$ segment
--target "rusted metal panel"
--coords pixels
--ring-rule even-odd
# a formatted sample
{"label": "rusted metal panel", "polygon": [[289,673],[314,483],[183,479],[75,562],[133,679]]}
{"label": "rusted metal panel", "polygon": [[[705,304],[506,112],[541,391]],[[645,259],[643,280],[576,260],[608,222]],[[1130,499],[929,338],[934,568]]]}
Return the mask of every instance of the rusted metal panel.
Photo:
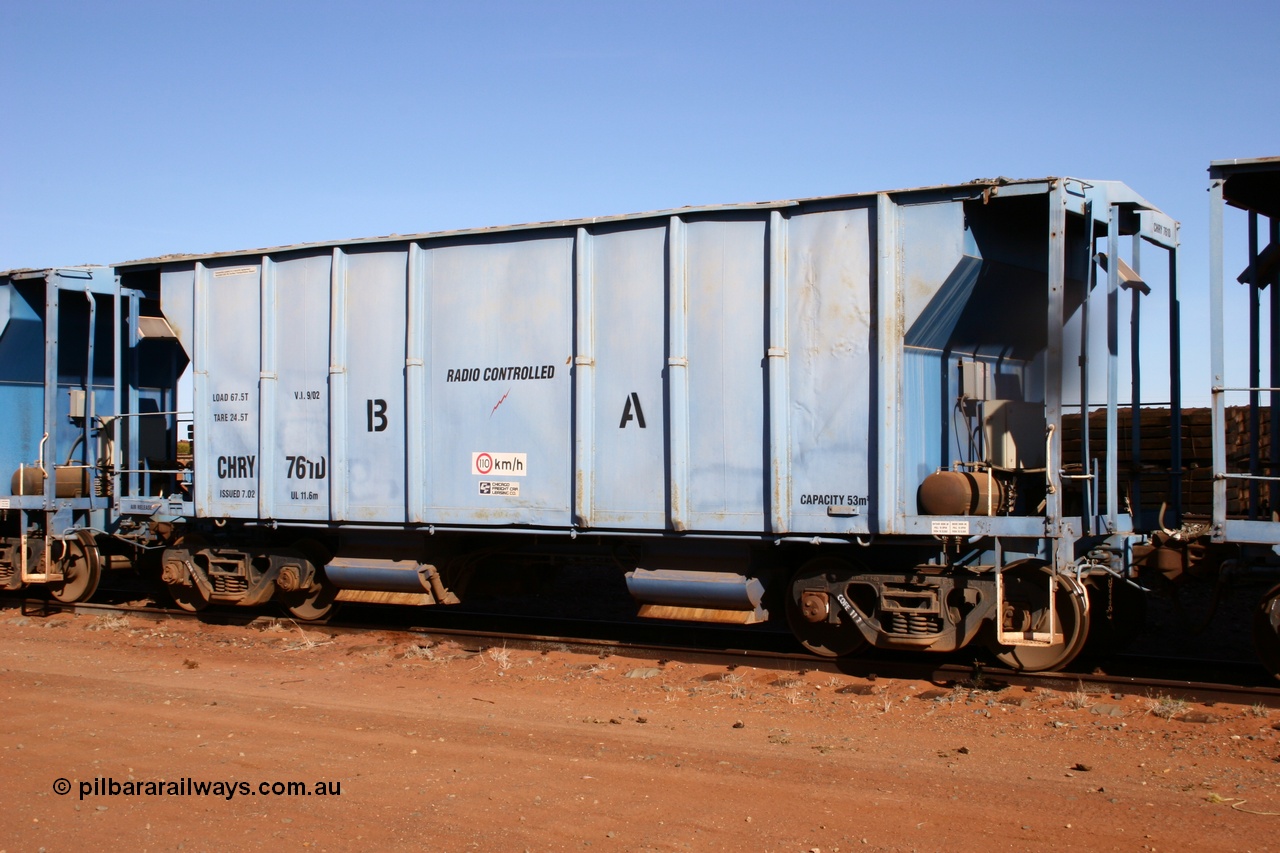
{"label": "rusted metal panel", "polygon": [[405,416],[405,372],[407,325],[407,246],[348,252],[346,260],[345,324],[339,331],[346,339],[347,406],[345,411],[347,439],[347,496],[346,519],[371,522],[405,522],[406,518],[405,438],[408,427]]}
{"label": "rusted metal panel", "polygon": [[443,523],[518,524],[569,526],[572,501],[570,360],[573,352],[572,314],[574,250],[572,236],[558,232],[546,235],[525,235],[511,242],[485,241],[426,248],[430,295],[428,310],[430,407],[428,423],[430,517]]}
{"label": "rusted metal panel", "polygon": [[592,364],[594,411],[590,413],[594,452],[590,465],[592,526],[608,528],[665,529],[667,524],[667,468],[665,435],[668,412],[666,389],[666,317],[665,310],[667,221],[623,229],[617,227],[602,229],[591,235],[590,274],[592,285],[591,312],[578,311],[578,324],[589,328],[593,337]]}
{"label": "rusted metal panel", "polygon": [[769,306],[767,272],[767,219],[755,218],[743,220],[697,220],[686,225],[686,254],[688,314],[687,359],[690,434],[689,438],[688,521],[690,528],[704,530],[763,530],[769,528],[766,486],[770,479],[768,467],[767,364]]}
{"label": "rusted metal panel", "polygon": [[264,348],[263,387],[276,386],[273,431],[263,433],[263,493],[271,498],[274,511],[267,516],[322,521],[330,517],[331,464],[328,437],[330,395],[328,390],[331,254],[323,254],[285,258],[274,264],[274,294],[264,293],[263,332],[271,330]]}
{"label": "rusted metal panel", "polygon": [[[789,422],[791,466],[791,530],[820,533],[866,533],[867,517],[832,517],[825,512],[828,505],[859,505],[869,499],[869,468],[878,464],[872,441],[881,412],[871,395],[880,353],[873,345],[874,335],[875,201],[873,197],[854,206],[789,216],[787,257],[788,303]],[[881,494],[877,498],[891,501],[891,495]],[[898,340],[885,344],[897,348]]]}
{"label": "rusted metal panel", "polygon": [[211,517],[256,518],[259,510],[258,496],[262,459],[259,449],[260,400],[259,393],[260,366],[261,258],[251,261],[240,258],[197,263],[195,281],[195,358],[194,408],[196,413],[196,510]]}
{"label": "rusted metal panel", "polygon": [[767,237],[768,289],[768,346],[766,352],[767,403],[763,413],[766,419],[769,448],[769,466],[766,496],[770,532],[781,535],[788,534],[791,526],[790,513],[791,497],[789,412],[787,313],[788,298],[787,261],[787,221],[781,210],[770,212]]}
{"label": "rusted metal panel", "polygon": [[667,268],[667,334],[666,367],[668,414],[667,424],[668,472],[668,525],[674,531],[683,532],[689,529],[691,503],[689,485],[690,452],[689,361],[689,297],[687,229],[683,220],[676,215],[669,220],[667,240],[668,261]]}

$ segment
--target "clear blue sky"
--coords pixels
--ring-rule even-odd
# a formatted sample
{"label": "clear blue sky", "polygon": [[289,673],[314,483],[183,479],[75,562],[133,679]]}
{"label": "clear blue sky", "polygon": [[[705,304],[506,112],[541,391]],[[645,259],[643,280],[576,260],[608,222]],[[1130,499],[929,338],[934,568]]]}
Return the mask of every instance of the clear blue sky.
{"label": "clear blue sky", "polygon": [[698,204],[785,198],[958,182],[980,177],[1065,175],[1124,181],[1183,224],[1183,283],[1189,326],[1202,324],[1207,258],[1207,164],[1212,159],[1280,154],[1275,38],[1280,29],[1280,3],[1270,2],[573,2],[358,3],[27,2],[0,0],[5,62],[0,77],[0,269],[128,260],[161,254],[228,250],[330,239],[612,214]]}

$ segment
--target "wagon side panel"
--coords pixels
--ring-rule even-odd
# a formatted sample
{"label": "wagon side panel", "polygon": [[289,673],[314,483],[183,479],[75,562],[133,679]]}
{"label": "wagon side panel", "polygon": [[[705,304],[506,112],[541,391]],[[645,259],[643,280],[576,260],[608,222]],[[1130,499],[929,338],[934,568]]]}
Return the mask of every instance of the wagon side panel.
{"label": "wagon side panel", "polygon": [[787,351],[790,398],[790,514],[792,531],[820,533],[866,533],[870,504],[885,497],[870,494],[868,474],[880,415],[873,404],[871,376],[877,371],[872,348],[874,291],[874,214],[864,205],[792,216],[788,223],[787,260]]}
{"label": "wagon side panel", "polygon": [[426,451],[427,516],[433,523],[568,526],[571,491],[571,382],[573,270],[573,239],[558,235],[538,238],[477,239],[460,244],[425,248],[423,264],[427,366],[427,418],[430,441]]}

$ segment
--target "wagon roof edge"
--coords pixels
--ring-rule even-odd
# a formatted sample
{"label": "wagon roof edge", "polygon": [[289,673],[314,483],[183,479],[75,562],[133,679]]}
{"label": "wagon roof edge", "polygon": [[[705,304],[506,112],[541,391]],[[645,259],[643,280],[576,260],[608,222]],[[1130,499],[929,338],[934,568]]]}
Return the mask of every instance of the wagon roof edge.
{"label": "wagon roof edge", "polygon": [[1121,182],[1088,180],[1063,176],[1014,179],[1002,177],[977,179],[957,184],[944,184],[889,190],[847,193],[764,201],[689,206],[623,214],[412,233],[317,241],[225,251],[168,254],[114,263],[115,268],[133,268],[225,258],[245,257],[349,246],[360,246],[530,231],[541,229],[581,227],[621,222],[722,212],[777,210],[809,205],[885,195],[925,194],[952,191],[972,192],[976,196],[990,189],[1018,185],[1050,184],[1059,181],[1072,181],[1087,187],[1107,187],[1107,196],[1144,208],[1157,209]]}

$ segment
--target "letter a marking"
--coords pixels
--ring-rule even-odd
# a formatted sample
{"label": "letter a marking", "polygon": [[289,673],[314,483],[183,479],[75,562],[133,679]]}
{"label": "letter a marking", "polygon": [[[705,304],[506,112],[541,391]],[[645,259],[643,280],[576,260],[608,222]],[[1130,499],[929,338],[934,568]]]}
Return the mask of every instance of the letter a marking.
{"label": "letter a marking", "polygon": [[625,402],[621,420],[619,426],[620,429],[624,429],[630,420],[636,420],[638,427],[642,429],[646,428],[645,420],[637,392],[632,392]]}

